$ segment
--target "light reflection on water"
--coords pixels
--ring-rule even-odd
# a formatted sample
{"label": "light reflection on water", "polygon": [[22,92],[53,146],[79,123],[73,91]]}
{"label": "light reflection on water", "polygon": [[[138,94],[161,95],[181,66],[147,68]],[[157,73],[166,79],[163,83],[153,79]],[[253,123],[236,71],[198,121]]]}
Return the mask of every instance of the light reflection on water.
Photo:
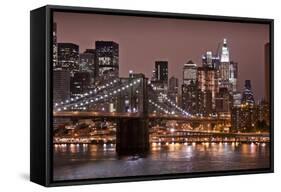
{"label": "light reflection on water", "polygon": [[200,172],[224,170],[252,169],[269,167],[269,144],[259,144],[222,143],[182,144],[175,143],[171,144],[162,144],[156,143],[151,145],[150,153],[145,157],[134,156],[128,157],[117,157],[115,150],[115,145],[111,144],[102,145],[84,144],[72,144],[68,145],[62,144],[54,144],[54,180],[65,180],[109,177],[143,175],[149,175],[173,173],[194,172]]}

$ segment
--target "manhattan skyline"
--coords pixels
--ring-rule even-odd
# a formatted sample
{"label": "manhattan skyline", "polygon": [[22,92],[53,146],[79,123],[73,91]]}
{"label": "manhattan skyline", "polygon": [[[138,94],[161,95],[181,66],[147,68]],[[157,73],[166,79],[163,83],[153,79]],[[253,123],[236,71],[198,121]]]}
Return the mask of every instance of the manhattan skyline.
{"label": "manhattan skyline", "polygon": [[259,102],[269,92],[267,87],[269,71],[265,64],[269,64],[269,27],[259,24],[237,23],[125,16],[118,16],[70,13],[55,13],[53,23],[53,71],[52,75],[53,81],[53,177],[54,181],[99,178],[201,172],[257,169],[270,167],[270,136],[271,126],[270,101],[266,97],[265,101]]}
{"label": "manhattan skyline", "polygon": [[194,61],[198,66],[202,66],[201,56],[207,51],[211,51],[216,54],[218,47],[218,43],[222,43],[223,38],[227,38],[230,51],[230,59],[238,63],[238,69],[239,73],[238,80],[238,90],[243,92],[244,82],[247,79],[251,79],[253,90],[256,100],[264,99],[264,82],[265,84],[264,75],[264,44],[269,41],[269,26],[264,24],[232,23],[208,21],[188,20],[180,20],[156,18],[134,17],[70,13],[64,13],[54,12],[54,20],[58,25],[57,32],[58,42],[70,42],[79,45],[79,51],[82,52],[86,49],[93,48],[96,40],[111,40],[116,42],[120,45],[119,66],[120,76],[128,76],[129,69],[135,72],[142,72],[149,78],[151,78],[155,60],[167,60],[169,63],[169,77],[176,76],[182,84],[182,69],[184,64],[189,60]]}

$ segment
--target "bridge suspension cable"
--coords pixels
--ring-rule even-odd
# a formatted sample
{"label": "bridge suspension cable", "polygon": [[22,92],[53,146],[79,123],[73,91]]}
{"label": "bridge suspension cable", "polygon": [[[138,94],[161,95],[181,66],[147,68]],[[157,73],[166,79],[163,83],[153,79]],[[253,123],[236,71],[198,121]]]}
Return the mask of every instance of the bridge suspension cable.
{"label": "bridge suspension cable", "polygon": [[[176,109],[181,112],[181,114],[185,115],[186,116],[190,116],[190,114],[186,111],[180,107],[176,104],[169,98],[168,97],[167,95],[160,92],[160,94],[164,100],[165,100]],[[154,85],[149,82],[148,84],[150,85],[153,91],[157,89]]]}
{"label": "bridge suspension cable", "polygon": [[86,110],[86,106],[87,106],[92,103],[100,101],[108,98],[113,97],[117,94],[122,92],[131,87],[141,82],[141,80],[139,79],[136,80],[130,83],[123,85],[120,87],[116,88],[112,90],[108,94],[104,93],[101,95],[94,95],[94,98],[92,95],[90,98],[83,101],[76,101],[72,103],[67,103],[64,105],[57,108],[56,107],[56,111],[59,111],[68,110],[69,107],[73,106],[82,108],[82,110]]}
{"label": "bridge suspension cable", "polygon": [[166,113],[167,114],[173,114],[170,112],[166,109],[162,107],[158,104],[155,102],[149,99],[149,103],[153,105],[153,106]]}
{"label": "bridge suspension cable", "polygon": [[84,93],[79,96],[73,97],[69,99],[67,99],[65,100],[54,104],[55,106],[55,108],[62,107],[62,108],[66,105],[68,105],[75,102],[79,102],[79,101],[88,97],[90,97],[105,89],[114,85],[119,82],[117,81],[119,80],[115,79],[111,81],[107,83],[106,83],[103,85],[101,85],[94,89]]}

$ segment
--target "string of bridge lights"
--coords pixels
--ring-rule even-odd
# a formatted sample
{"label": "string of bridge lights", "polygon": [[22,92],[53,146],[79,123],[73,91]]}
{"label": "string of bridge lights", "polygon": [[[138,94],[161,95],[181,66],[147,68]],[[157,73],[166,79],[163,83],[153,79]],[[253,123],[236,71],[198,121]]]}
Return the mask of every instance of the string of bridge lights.
{"label": "string of bridge lights", "polygon": [[151,100],[149,100],[149,103],[156,107],[160,110],[166,113],[167,114],[172,114],[172,112],[170,112],[167,110],[166,110],[162,107],[156,103]]}
{"label": "string of bridge lights", "polygon": [[186,115],[187,116],[191,115],[190,114],[181,108],[177,105],[171,100],[168,98],[166,94],[160,93],[160,95],[162,95],[165,100],[166,100],[173,106],[177,109],[182,112],[182,114]]}
{"label": "string of bridge lights", "polygon": [[91,103],[92,103],[108,98],[108,97],[116,95],[116,94],[121,92],[141,82],[141,80],[139,79],[130,83],[119,88],[115,89],[111,92],[107,93],[109,94],[104,94],[95,98],[92,98],[83,102],[76,104],[78,103],[68,103],[65,105],[69,105],[71,106],[66,107],[66,106],[58,108],[57,109],[56,111],[59,112],[63,110],[66,110],[70,107],[74,105],[76,108],[79,107],[83,110],[87,110],[86,109],[85,105],[86,106]]}
{"label": "string of bridge lights", "polygon": [[95,89],[80,95],[80,96],[73,97],[64,101],[63,101],[59,103],[55,103],[55,107],[59,107],[63,105],[68,105],[72,103],[72,102],[76,102],[87,97],[97,93],[98,92],[107,88],[111,86],[112,86],[118,82],[115,78],[114,80],[110,82],[96,88]]}
{"label": "string of bridge lights", "polygon": [[[160,95],[164,97],[163,98],[167,101],[174,107],[178,110],[184,115],[189,116],[190,114],[181,108],[177,105],[170,99],[167,97],[167,95],[160,92]],[[158,88],[152,84],[151,83],[149,80],[148,84],[153,88],[151,89],[155,90]]]}

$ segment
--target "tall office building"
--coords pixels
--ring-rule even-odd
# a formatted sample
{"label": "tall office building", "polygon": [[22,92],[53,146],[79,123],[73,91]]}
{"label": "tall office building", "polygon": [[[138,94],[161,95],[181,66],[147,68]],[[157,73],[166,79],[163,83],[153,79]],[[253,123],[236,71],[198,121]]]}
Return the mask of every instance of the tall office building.
{"label": "tall office building", "polygon": [[204,105],[207,113],[211,113],[215,106],[215,95],[218,91],[218,82],[216,70],[212,68],[206,67],[198,67],[197,74],[198,87],[204,94]]}
{"label": "tall office building", "polygon": [[70,70],[71,73],[73,73],[79,70],[79,46],[75,44],[71,43],[58,43],[58,67],[65,69]]}
{"label": "tall office building", "polygon": [[53,70],[53,99],[54,103],[58,103],[62,101],[64,101],[70,98],[70,71],[66,69],[57,69]]}
{"label": "tall office building", "polygon": [[53,67],[56,68],[58,63],[57,64],[58,60],[58,55],[57,50],[58,52],[57,48],[58,50],[57,41],[57,27],[56,23],[53,23]]}
{"label": "tall office building", "polygon": [[224,38],[223,42],[223,46],[221,48],[220,62],[219,69],[219,85],[220,87],[224,87],[228,89],[229,91],[230,87],[229,79],[230,77],[230,56],[228,47],[226,38],[225,40]]}
{"label": "tall office building", "polygon": [[191,81],[196,82],[197,76],[197,65],[191,60],[189,60],[185,65],[184,63],[183,72],[183,84],[189,85]]}
{"label": "tall office building", "polygon": [[245,80],[245,84],[244,89],[242,96],[242,104],[250,105],[254,105],[255,103],[254,97],[251,86],[251,81],[249,80]]}
{"label": "tall office building", "polygon": [[78,72],[74,73],[74,75],[71,79],[71,94],[74,96],[78,96],[82,95],[88,91],[91,85],[91,77],[89,72],[85,71],[83,72]]}
{"label": "tall office building", "polygon": [[230,64],[230,72],[229,81],[230,85],[229,90],[231,93],[235,93],[237,91],[237,87],[238,71],[238,63],[236,62],[231,61]]}
{"label": "tall office building", "polygon": [[90,73],[91,77],[91,82],[94,82],[94,80],[96,76],[97,72],[97,68],[95,64],[95,50],[93,49],[86,49],[86,51],[80,54],[79,57],[79,66],[80,70],[78,71],[86,71]]}
{"label": "tall office building", "polygon": [[232,106],[235,107],[239,107],[241,105],[242,95],[240,92],[236,92],[232,94],[232,100],[233,98]]}
{"label": "tall office building", "polygon": [[168,84],[168,61],[156,61],[155,64],[155,72],[156,80]]}
{"label": "tall office building", "polygon": [[187,85],[188,84],[182,84],[182,108],[189,113],[194,115],[196,114],[200,114],[204,113],[204,93],[199,89],[198,88],[197,83],[193,81],[189,81],[191,82]]}
{"label": "tall office building", "polygon": [[168,91],[168,62],[166,61],[155,61],[155,67],[153,81],[152,79],[151,83],[154,87],[154,92],[156,95],[158,102],[162,102],[164,101],[164,97],[163,94],[167,95]]}
{"label": "tall office building", "polygon": [[178,92],[179,82],[178,78],[177,78],[173,76],[169,79],[169,91]]}
{"label": "tall office building", "polygon": [[179,104],[179,82],[178,78],[174,77],[173,75],[169,80],[168,91],[168,96],[174,103]]}
{"label": "tall office building", "polygon": [[98,72],[97,77],[98,75],[100,80],[107,80],[113,78],[115,78],[119,76],[119,45],[116,43],[112,41],[97,41],[95,42],[96,52],[96,64],[98,68]]}
{"label": "tall office building", "polygon": [[232,132],[239,132],[237,131],[246,132],[253,131],[254,128],[256,123],[257,118],[256,117],[256,111],[254,106],[247,105],[243,105],[238,107],[233,107],[231,111],[231,118]]}
{"label": "tall office building", "polygon": [[231,123],[233,131],[251,132],[255,131],[267,131],[268,133],[270,126],[270,110],[268,105],[267,102],[263,101],[255,105],[243,105],[237,106],[232,108],[231,119]]}
{"label": "tall office building", "polygon": [[270,76],[270,43],[266,43],[265,46],[265,56],[264,54],[265,60],[264,66],[265,80],[265,89],[264,87],[265,95],[265,101],[268,102],[270,101],[270,79],[269,74]]}
{"label": "tall office building", "polygon": [[225,113],[230,113],[232,104],[232,98],[227,88],[220,88],[218,93],[216,95],[215,102],[216,112],[218,113],[222,113],[227,114]]}
{"label": "tall office building", "polygon": [[220,59],[218,55],[214,55],[211,51],[207,51],[202,57],[202,63],[204,67],[215,68],[213,69],[218,69],[220,63]]}

